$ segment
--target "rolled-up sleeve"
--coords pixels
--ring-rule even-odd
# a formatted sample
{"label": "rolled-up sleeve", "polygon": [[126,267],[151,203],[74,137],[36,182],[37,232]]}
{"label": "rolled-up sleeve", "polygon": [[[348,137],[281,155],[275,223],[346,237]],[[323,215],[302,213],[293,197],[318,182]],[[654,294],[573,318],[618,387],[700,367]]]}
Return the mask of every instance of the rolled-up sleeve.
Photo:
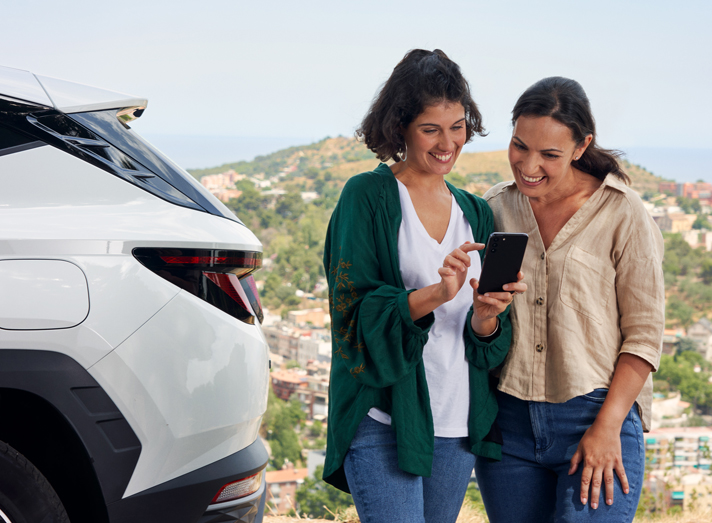
{"label": "rolled-up sleeve", "polygon": [[634,354],[652,365],[654,372],[658,368],[662,351],[662,338],[665,320],[665,292],[662,265],[664,250],[664,245],[661,233],[651,218],[646,214],[642,216],[638,213],[639,218],[631,224],[631,234],[626,244],[616,270],[616,290],[620,319],[620,329],[623,341],[621,346],[620,353]]}
{"label": "rolled-up sleeve", "polygon": [[325,247],[324,261],[329,285],[330,310],[332,326],[333,365],[344,365],[353,379],[370,387],[382,388],[394,385],[413,372],[422,359],[423,348],[428,338],[428,332],[434,321],[434,314],[430,313],[417,321],[412,320],[408,306],[408,291],[386,283],[382,274],[373,224],[378,218],[378,202],[364,185],[369,183],[370,179],[355,177],[346,184],[329,225]]}

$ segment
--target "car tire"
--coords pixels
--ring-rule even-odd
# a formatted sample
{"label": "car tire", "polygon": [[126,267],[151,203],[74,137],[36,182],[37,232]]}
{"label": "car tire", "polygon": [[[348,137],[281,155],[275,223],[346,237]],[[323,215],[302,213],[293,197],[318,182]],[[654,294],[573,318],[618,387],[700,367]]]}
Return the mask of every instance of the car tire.
{"label": "car tire", "polygon": [[21,454],[4,442],[0,441],[0,523],[70,523],[67,514],[58,496],[47,480],[36,467]]}

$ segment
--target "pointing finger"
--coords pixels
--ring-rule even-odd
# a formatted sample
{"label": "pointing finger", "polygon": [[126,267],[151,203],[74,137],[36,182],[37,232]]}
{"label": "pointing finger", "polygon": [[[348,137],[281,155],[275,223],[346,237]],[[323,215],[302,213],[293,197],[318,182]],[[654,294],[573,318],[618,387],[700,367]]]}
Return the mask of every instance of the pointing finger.
{"label": "pointing finger", "polygon": [[460,246],[460,250],[464,252],[470,252],[476,250],[481,250],[485,248],[485,244],[481,243],[475,243],[467,242]]}

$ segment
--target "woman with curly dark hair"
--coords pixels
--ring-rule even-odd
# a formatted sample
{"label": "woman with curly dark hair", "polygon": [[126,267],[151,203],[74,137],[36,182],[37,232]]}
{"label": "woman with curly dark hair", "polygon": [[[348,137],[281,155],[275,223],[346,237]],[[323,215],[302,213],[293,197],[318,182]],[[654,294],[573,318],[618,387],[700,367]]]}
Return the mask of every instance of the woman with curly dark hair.
{"label": "woman with curly dark hair", "polygon": [[398,65],[375,99],[357,133],[381,161],[395,161],[349,179],[329,223],[323,259],[328,276],[333,350],[330,387],[327,453],[323,479],[344,491],[351,492],[362,522],[456,522],[477,454],[497,460],[501,452],[497,430],[491,430],[498,408],[487,372],[501,363],[510,345],[511,329],[508,314],[513,292],[523,292],[527,286],[519,281],[504,286],[508,292],[477,294],[481,259],[469,254],[482,249],[493,228],[493,216],[485,201],[450,185],[443,177],[450,172],[464,144],[475,134],[484,134],[480,114],[458,66],[441,51],[411,50]]}

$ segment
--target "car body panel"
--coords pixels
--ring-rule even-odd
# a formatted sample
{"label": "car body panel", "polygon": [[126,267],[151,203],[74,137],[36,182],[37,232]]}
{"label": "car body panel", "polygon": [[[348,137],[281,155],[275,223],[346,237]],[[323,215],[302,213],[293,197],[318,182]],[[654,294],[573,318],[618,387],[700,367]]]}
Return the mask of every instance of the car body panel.
{"label": "car body panel", "polygon": [[[127,491],[127,496],[169,480],[246,447],[256,439],[262,415],[266,409],[269,380],[269,362],[266,342],[259,326],[242,323],[183,290],[168,304],[115,350],[88,370],[107,391],[133,428],[142,444],[142,453]],[[245,369],[254,369],[246,374]]]}
{"label": "car body panel", "polygon": [[89,312],[89,297],[87,280],[81,269],[72,263],[62,260],[16,259],[12,260],[0,260],[0,329],[25,330],[52,329],[61,329],[73,327],[83,322]]}

